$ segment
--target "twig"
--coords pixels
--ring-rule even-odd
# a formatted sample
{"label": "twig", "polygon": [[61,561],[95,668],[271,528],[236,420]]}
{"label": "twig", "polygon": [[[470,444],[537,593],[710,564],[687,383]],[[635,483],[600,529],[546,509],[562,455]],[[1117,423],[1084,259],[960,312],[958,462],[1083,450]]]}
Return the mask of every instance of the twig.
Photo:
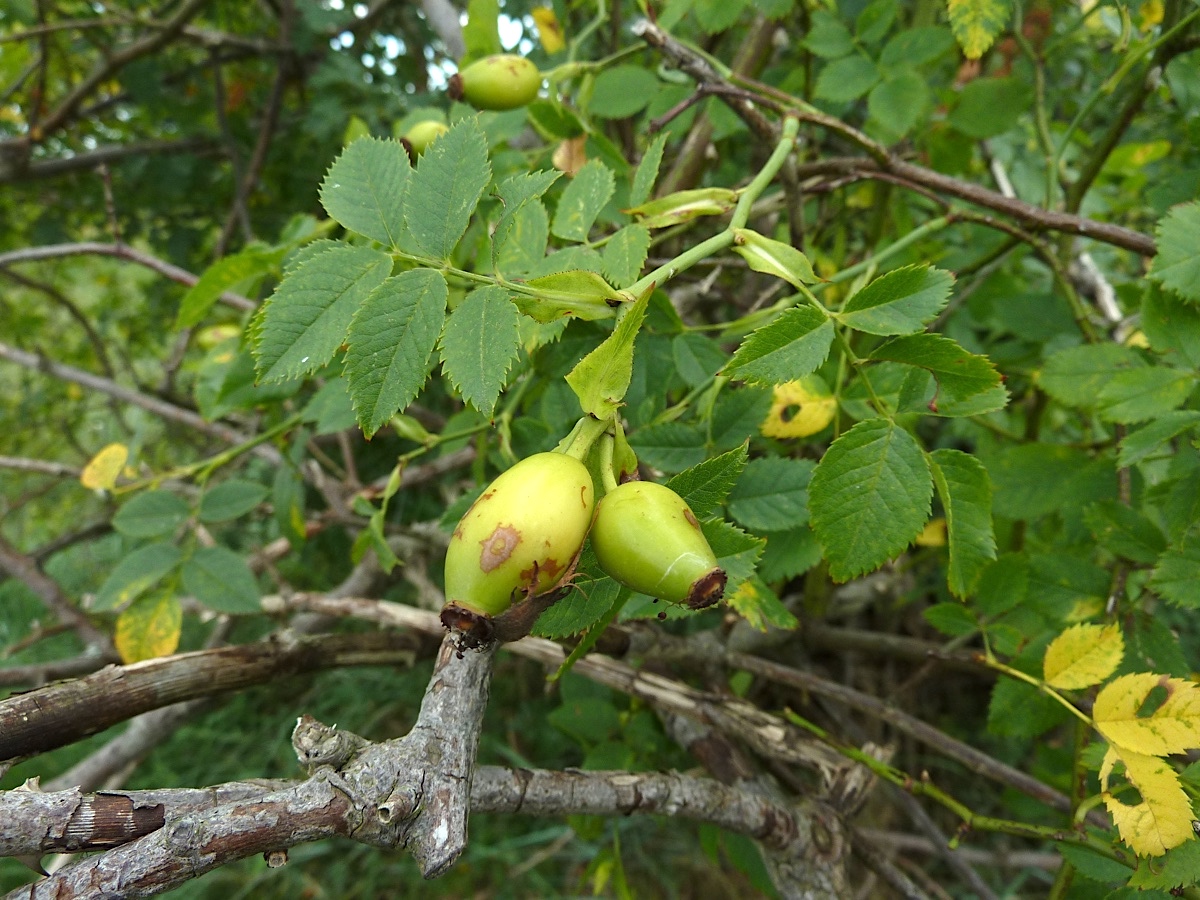
{"label": "twig", "polygon": [[465,44],[459,19],[460,13],[448,0],[420,0],[420,6],[430,27],[443,43],[449,56],[455,59],[461,59],[465,52]]}
{"label": "twig", "polygon": [[52,461],[8,456],[0,456],[0,468],[49,475],[62,478],[78,478],[82,472],[80,468]]}
{"label": "twig", "polygon": [[[48,609],[52,611],[59,619],[74,629],[84,642],[106,654],[112,653],[112,645],[107,635],[98,629],[80,610],[75,607],[57,582],[41,571],[35,560],[19,551],[0,535],[0,569],[22,582],[34,592]],[[4,758],[6,754],[0,753],[0,758]]]}

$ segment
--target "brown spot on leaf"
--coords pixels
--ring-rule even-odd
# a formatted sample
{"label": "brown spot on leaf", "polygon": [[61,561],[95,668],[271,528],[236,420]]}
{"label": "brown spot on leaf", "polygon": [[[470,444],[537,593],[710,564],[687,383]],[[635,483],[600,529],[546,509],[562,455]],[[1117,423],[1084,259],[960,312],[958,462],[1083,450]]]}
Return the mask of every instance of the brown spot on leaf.
{"label": "brown spot on leaf", "polygon": [[509,559],[512,553],[521,541],[521,533],[510,525],[498,525],[491,535],[481,541],[480,569],[486,573],[492,571]]}

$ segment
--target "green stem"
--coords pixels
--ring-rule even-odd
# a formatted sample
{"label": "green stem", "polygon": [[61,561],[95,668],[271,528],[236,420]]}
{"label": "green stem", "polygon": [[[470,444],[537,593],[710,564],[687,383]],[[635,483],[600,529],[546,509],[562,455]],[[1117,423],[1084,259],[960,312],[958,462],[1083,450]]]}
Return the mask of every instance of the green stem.
{"label": "green stem", "polygon": [[578,460],[583,461],[594,443],[609,428],[610,420],[600,420],[589,415],[581,418],[569,434],[555,447],[555,452],[561,452]]}
{"label": "green stem", "polygon": [[1077,718],[1090,728],[1095,726],[1092,720],[1069,701],[1043,681],[993,659],[988,658],[983,661],[988,667],[1017,680],[1021,681],[1037,689],[1062,705]]}
{"label": "green stem", "polygon": [[799,119],[790,116],[784,119],[779,141],[767,162],[751,182],[741,192],[730,223],[730,228],[744,228],[749,218],[752,206],[775,176],[794,147],[799,127]]}
{"label": "green stem", "polygon": [[605,495],[616,489],[618,485],[614,469],[614,449],[615,441],[614,437],[606,432],[600,439],[598,447],[598,464]]}

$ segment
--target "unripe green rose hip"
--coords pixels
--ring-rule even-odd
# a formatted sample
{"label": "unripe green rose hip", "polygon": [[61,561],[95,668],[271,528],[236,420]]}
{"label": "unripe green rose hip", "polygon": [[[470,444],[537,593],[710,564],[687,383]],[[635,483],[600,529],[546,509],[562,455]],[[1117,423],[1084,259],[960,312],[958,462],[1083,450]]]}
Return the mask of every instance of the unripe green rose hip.
{"label": "unripe green rose hip", "polygon": [[447,603],[481,615],[496,616],[507,610],[513,601],[553,591],[569,572],[581,548],[592,519],[595,492],[589,472],[580,461],[560,453],[546,452],[527,457],[496,478],[459,521],[448,548],[444,573]]}
{"label": "unripe green rose hip", "polygon": [[432,141],[449,130],[447,124],[434,120],[427,120],[414,124],[403,137],[410,145],[414,153],[422,154]]}
{"label": "unripe green rose hip", "polygon": [[602,569],[615,580],[635,591],[698,609],[713,605],[723,596],[727,574],[720,568],[695,516],[682,498],[668,487],[652,482],[632,481],[620,485],[602,498],[591,533],[592,548]]}
{"label": "unripe green rose hip", "polygon": [[451,78],[449,92],[453,99],[462,99],[481,110],[509,110],[524,106],[536,98],[540,89],[542,78],[537,66],[528,59],[516,55],[500,54],[477,60]]}

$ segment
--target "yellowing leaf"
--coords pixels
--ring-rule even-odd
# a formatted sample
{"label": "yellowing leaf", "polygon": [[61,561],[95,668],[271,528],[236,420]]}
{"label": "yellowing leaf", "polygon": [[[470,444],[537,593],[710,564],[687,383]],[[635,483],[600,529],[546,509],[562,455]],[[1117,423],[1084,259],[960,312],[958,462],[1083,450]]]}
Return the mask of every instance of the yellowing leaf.
{"label": "yellowing leaf", "polygon": [[115,486],[116,480],[124,467],[128,457],[128,448],[120,443],[112,443],[103,448],[88,462],[80,476],[81,484],[86,488],[108,490]]}
{"label": "yellowing leaf", "polygon": [[967,59],[978,59],[991,45],[997,36],[1006,26],[1010,18],[1009,5],[1005,0],[946,0],[952,30]]}
{"label": "yellowing leaf", "polygon": [[1043,670],[1045,681],[1052,687],[1069,690],[1086,688],[1101,682],[1113,673],[1123,658],[1125,644],[1118,625],[1079,624],[1067,629],[1050,644],[1045,653]]}
{"label": "yellowing leaf", "polygon": [[[1101,690],[1093,707],[1093,717],[1097,730],[1111,743],[1121,749],[1149,755],[1164,755],[1180,753],[1200,746],[1200,691],[1193,682],[1152,673],[1139,673],[1120,677]],[[1138,716],[1153,690],[1160,687],[1165,690],[1166,700],[1150,713]]]}
{"label": "yellowing leaf", "polygon": [[565,48],[565,42],[562,28],[552,7],[536,7],[530,11],[537,27],[540,41],[544,50],[549,54],[554,54]]}
{"label": "yellowing leaf", "polygon": [[120,615],[117,621],[114,642],[123,662],[127,664],[172,654],[176,650],[180,638],[182,619],[181,608],[177,599],[171,594],[156,593],[139,598]]}
{"label": "yellowing leaf", "polygon": [[945,518],[937,517],[930,520],[924,527],[921,533],[915,538],[914,543],[919,546],[928,547],[938,547],[945,546],[947,541],[947,524]]}
{"label": "yellowing leaf", "polygon": [[[1102,764],[1100,777],[1105,803],[1123,840],[1140,856],[1157,856],[1193,837],[1191,804],[1180,783],[1178,775],[1168,762],[1160,758],[1123,750],[1110,746]],[[1129,805],[1109,793],[1111,776],[1117,760],[1125,764],[1125,777],[1141,794],[1141,803]]]}
{"label": "yellowing leaf", "polygon": [[764,436],[782,438],[801,438],[817,433],[826,427],[832,420],[838,404],[823,379],[816,375],[810,375],[798,381],[793,381],[775,386],[773,405],[759,428]]}

